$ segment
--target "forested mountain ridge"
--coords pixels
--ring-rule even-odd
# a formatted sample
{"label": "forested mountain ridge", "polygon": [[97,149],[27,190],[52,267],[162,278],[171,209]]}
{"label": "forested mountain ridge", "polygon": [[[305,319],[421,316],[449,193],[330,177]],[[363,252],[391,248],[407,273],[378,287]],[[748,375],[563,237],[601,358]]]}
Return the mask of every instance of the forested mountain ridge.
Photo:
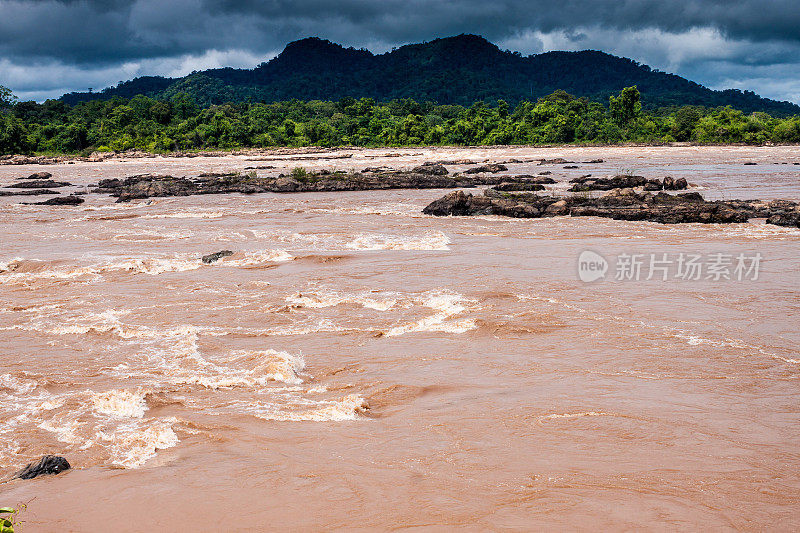
{"label": "forested mountain ridge", "polygon": [[402,98],[468,106],[481,99],[492,105],[502,99],[514,105],[524,100],[535,100],[559,90],[607,104],[609,96],[628,86],[637,85],[647,108],[656,108],[689,105],[709,107],[730,106],[748,113],[762,111],[779,117],[800,113],[800,105],[758,97],[754,92],[734,90],[715,91],[676,75],[658,71],[634,61],[597,51],[551,52],[528,56],[500,49],[480,36],[460,35],[422,43],[403,46],[383,54],[376,55],[364,49],[346,48],[326,40],[309,38],[289,43],[278,56],[252,69],[221,68],[192,73],[184,78],[140,77],[96,93],[68,93],[60,99],[69,104],[118,96],[129,98],[139,93],[163,100],[185,91],[202,107],[230,102],[272,102],[292,100],[336,100],[346,97],[368,97],[380,101]]}

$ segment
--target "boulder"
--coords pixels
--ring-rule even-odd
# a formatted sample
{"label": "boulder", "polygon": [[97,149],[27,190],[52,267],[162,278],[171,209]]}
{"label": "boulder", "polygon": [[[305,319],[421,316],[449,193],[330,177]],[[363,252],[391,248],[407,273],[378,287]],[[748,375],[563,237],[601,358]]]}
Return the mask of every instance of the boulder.
{"label": "boulder", "polygon": [[71,195],[67,195],[69,196],[64,196],[52,198],[45,201],[32,203],[27,205],[35,205],[58,206],[63,205],[70,206],[74,206],[82,204],[85,200],[77,196]]}
{"label": "boulder", "polygon": [[504,182],[492,187],[498,191],[540,191],[545,189],[544,185],[539,183],[513,182]]}
{"label": "boulder", "polygon": [[431,203],[422,210],[424,214],[441,216],[456,215],[454,216],[468,215],[472,214],[472,194],[466,194],[462,191],[456,191],[448,194],[442,198]]}
{"label": "boulder", "polygon": [[[36,172],[27,177],[28,180],[46,180],[51,178],[52,174],[48,172]],[[20,179],[27,179],[25,178],[17,178]]]}
{"label": "boulder", "polygon": [[41,475],[54,475],[71,468],[69,462],[63,457],[52,455],[45,455],[36,463],[30,463],[14,476],[23,479],[32,479]]}
{"label": "boulder", "polygon": [[662,190],[663,187],[662,182],[656,179],[648,179],[644,186],[644,191],[657,191]]}
{"label": "boulder", "polygon": [[201,258],[202,262],[206,264],[210,264],[220,260],[221,259],[230,256],[234,254],[234,252],[229,250],[224,250],[206,255]]}
{"label": "boulder", "polygon": [[800,228],[800,211],[783,211],[785,212],[776,213],[770,216],[767,219],[766,223],[780,226],[795,227]]}
{"label": "boulder", "polygon": [[496,173],[508,170],[508,168],[502,164],[493,163],[489,164],[483,165],[471,168],[465,171],[466,174],[491,173]]}
{"label": "boulder", "polygon": [[434,175],[448,175],[448,170],[442,164],[434,163],[427,162],[420,166],[413,168],[412,172],[416,173]]}
{"label": "boulder", "polygon": [[569,190],[572,192],[579,192],[599,190],[609,190],[619,188],[623,188],[644,187],[649,181],[642,176],[628,175],[618,175],[610,178],[592,178],[589,176],[583,176],[569,181],[574,184]]}

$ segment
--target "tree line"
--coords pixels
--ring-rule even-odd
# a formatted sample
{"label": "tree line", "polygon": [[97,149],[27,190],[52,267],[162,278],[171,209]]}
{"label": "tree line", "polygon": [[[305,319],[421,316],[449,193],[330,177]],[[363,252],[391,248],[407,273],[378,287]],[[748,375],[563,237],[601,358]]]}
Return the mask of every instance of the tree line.
{"label": "tree line", "polygon": [[629,86],[610,98],[608,106],[559,91],[534,101],[524,101],[513,107],[501,100],[492,106],[480,101],[468,107],[402,99],[379,103],[370,98],[343,98],[338,101],[288,101],[272,103],[231,103],[202,108],[186,93],[178,93],[165,100],[141,96],[84,102],[71,106],[59,100],[48,100],[43,103],[17,101],[8,89],[0,87],[0,154],[87,154],[93,151],[121,151],[135,149],[158,153],[177,151],[255,147],[471,145],[521,145],[587,143],[659,143],[681,141],[704,143],[800,143],[800,116],[777,118],[761,112],[746,114],[730,107],[707,108],[689,105],[644,112],[638,88]]}

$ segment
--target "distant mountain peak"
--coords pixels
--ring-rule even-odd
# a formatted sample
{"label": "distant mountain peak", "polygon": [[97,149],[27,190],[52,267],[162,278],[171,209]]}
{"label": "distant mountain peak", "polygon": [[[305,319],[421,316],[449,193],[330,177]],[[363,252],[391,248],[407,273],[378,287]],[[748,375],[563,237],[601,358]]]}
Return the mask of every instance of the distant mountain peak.
{"label": "distant mountain peak", "polygon": [[421,43],[404,45],[377,56],[365,49],[348,48],[320,37],[309,37],[288,43],[278,56],[252,70],[226,68],[209,70],[178,79],[142,77],[98,93],[72,93],[61,97],[67,103],[141,94],[157,98],[170,98],[180,92],[188,92],[199,105],[207,106],[233,101],[338,100],[344,97],[367,97],[383,101],[404,98],[448,104],[470,105],[479,99],[492,103],[502,99],[513,105],[523,100],[535,100],[559,90],[606,104],[609,97],[627,86],[638,85],[644,106],[649,108],[688,105],[712,107],[729,105],[746,112],[763,111],[780,116],[800,113],[800,105],[762,98],[749,91],[714,91],[676,75],[657,71],[635,61],[594,50],[571,52],[556,51],[528,56],[503,50],[479,35],[461,34]]}

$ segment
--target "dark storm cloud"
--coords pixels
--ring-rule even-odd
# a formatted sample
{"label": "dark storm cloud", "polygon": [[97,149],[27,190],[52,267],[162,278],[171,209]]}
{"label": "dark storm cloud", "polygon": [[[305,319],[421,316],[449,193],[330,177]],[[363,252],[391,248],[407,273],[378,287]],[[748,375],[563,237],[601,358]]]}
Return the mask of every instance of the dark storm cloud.
{"label": "dark storm cloud", "polygon": [[757,41],[772,40],[800,41],[800,13],[795,0],[727,2],[716,0],[666,2],[662,0],[617,1],[576,1],[469,0],[458,2],[436,2],[428,0],[347,0],[335,2],[327,0],[286,1],[224,0],[140,0],[132,2],[117,0],[0,0],[0,53],[7,57],[34,58],[53,58],[77,63],[166,56],[214,49],[272,50],[290,40],[313,34],[327,36],[355,44],[366,41],[390,45],[467,32],[481,34],[491,39],[500,40],[527,29],[549,32],[577,27],[596,27],[626,31],[652,28],[678,33],[697,27],[713,27],[729,38]]}
{"label": "dark storm cloud", "polygon": [[[668,2],[661,0],[530,1],[516,0],[471,0],[451,2],[424,0],[294,0],[0,0],[0,82],[26,94],[38,96],[70,87],[102,86],[124,78],[145,74],[179,75],[190,69],[229,64],[248,67],[278,52],[287,42],[314,34],[344,44],[382,52],[396,45],[463,33],[479,33],[503,47],[530,53],[557,48],[573,49],[594,48],[629,56],[662,69],[701,75],[697,80],[711,85],[745,83],[747,69],[759,68],[759,83],[764,86],[763,72],[791,72],[800,62],[800,14],[795,0],[755,1],[688,0]],[[781,94],[800,96],[800,82],[793,74],[798,89],[787,90],[787,79],[781,79]],[[52,75],[47,79],[33,79],[37,68]]]}

